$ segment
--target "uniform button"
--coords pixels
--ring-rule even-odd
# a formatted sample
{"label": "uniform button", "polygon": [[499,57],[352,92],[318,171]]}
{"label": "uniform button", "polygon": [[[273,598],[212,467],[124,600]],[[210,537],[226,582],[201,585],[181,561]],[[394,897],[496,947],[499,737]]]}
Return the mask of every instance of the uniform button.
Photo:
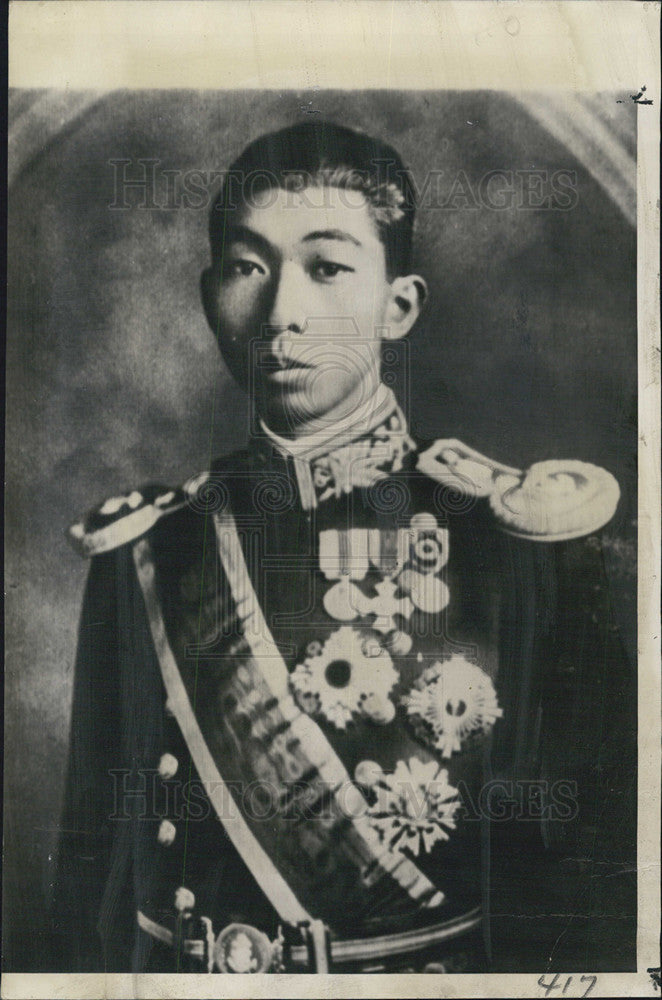
{"label": "uniform button", "polygon": [[176,828],[169,820],[163,820],[160,825],[158,833],[158,842],[165,846],[169,846],[174,842],[176,835]]}
{"label": "uniform button", "polygon": [[177,759],[172,754],[166,753],[160,759],[158,767],[158,772],[161,778],[165,780],[173,778],[177,772],[179,764]]}
{"label": "uniform button", "polygon": [[179,912],[182,912],[193,909],[195,905],[195,896],[190,890],[184,887],[180,887],[175,891],[174,902],[175,909]]}

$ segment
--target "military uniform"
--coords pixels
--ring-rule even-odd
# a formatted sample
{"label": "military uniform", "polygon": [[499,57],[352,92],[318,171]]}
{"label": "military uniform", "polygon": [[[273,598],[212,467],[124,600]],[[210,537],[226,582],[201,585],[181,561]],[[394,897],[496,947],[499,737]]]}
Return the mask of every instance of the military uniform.
{"label": "military uniform", "polygon": [[485,962],[484,934],[489,903],[489,817],[496,807],[489,780],[523,764],[536,741],[536,710],[541,678],[553,647],[557,546],[541,543],[584,536],[611,518],[619,490],[609,473],[581,463],[542,463],[525,473],[493,463],[454,440],[414,442],[391,392],[384,388],[346,424],[300,442],[283,441],[263,427],[244,452],[230,456],[179,489],[150,487],[107,502],[71,530],[72,541],[93,560],[82,616],[74,698],[71,760],[55,916],[74,968],[125,971],[481,971]]}

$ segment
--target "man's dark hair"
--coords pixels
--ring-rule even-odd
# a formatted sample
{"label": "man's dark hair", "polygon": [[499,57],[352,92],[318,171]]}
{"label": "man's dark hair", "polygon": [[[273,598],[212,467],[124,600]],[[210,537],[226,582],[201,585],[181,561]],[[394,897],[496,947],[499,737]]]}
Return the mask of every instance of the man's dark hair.
{"label": "man's dark hair", "polygon": [[410,271],[415,199],[411,178],[398,153],[388,144],[335,123],[316,121],[293,125],[260,137],[251,143],[232,164],[210,212],[209,231],[213,262],[222,260],[227,211],[245,206],[262,191],[274,188],[301,191],[307,188],[328,186],[362,192],[385,249],[387,273],[390,279]]}

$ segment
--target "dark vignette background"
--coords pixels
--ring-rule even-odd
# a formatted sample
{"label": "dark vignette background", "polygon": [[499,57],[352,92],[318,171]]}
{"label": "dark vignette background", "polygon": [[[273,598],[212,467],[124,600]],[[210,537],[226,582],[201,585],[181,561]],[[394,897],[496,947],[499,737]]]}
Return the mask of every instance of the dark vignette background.
{"label": "dark vignette background", "polygon": [[[596,968],[587,957],[601,954],[604,969],[633,968],[636,852],[636,544],[636,233],[570,151],[505,94],[482,93],[117,91],[81,101],[81,95],[61,94],[62,121],[24,139],[34,147],[12,186],[9,221],[9,324],[7,378],[7,624],[4,925],[3,959],[6,970],[48,970],[45,924],[65,767],[75,635],[86,566],[69,548],[63,535],[68,524],[97,501],[145,481],[176,482],[206,467],[210,457],[241,445],[247,430],[246,401],[230,382],[198,304],[198,275],[207,261],[206,207],[139,209],[140,192],[128,192],[129,211],[113,210],[113,159],[130,159],[129,174],[137,177],[139,157],[159,160],[159,203],[165,203],[164,170],[223,170],[255,135],[314,114],[371,132],[398,147],[421,188],[429,169],[443,170],[449,180],[462,169],[474,187],[487,170],[568,169],[577,172],[577,204],[571,211],[430,209],[419,217],[415,268],[427,277],[432,292],[428,310],[411,337],[409,370],[402,372],[414,433],[426,437],[457,437],[506,464],[521,465],[552,457],[578,458],[604,465],[618,477],[624,497],[603,538],[610,593],[601,596],[628,652],[625,669],[610,673],[596,652],[595,672],[574,677],[571,663],[558,683],[559,747],[584,781],[581,831],[571,845],[531,846],[527,877],[515,887],[498,872],[495,895],[497,962],[510,971]],[[23,91],[14,95],[16,113],[26,114],[43,94]],[[620,111],[631,119],[636,110],[629,101]]]}

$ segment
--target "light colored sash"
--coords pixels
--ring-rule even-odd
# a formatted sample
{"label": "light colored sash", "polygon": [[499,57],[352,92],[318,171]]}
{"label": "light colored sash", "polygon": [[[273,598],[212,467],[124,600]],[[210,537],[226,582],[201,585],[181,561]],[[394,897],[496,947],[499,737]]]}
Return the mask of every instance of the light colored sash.
{"label": "light colored sash", "polygon": [[133,551],[138,577],[143,593],[154,644],[170,706],[177,721],[203,785],[234,846],[248,867],[256,876],[261,888],[282,919],[293,924],[312,919],[309,915],[253,834],[247,822],[237,809],[228,814],[229,791],[204,740],[168,639],[155,587],[155,570],[149,541],[144,537],[135,544]]}

